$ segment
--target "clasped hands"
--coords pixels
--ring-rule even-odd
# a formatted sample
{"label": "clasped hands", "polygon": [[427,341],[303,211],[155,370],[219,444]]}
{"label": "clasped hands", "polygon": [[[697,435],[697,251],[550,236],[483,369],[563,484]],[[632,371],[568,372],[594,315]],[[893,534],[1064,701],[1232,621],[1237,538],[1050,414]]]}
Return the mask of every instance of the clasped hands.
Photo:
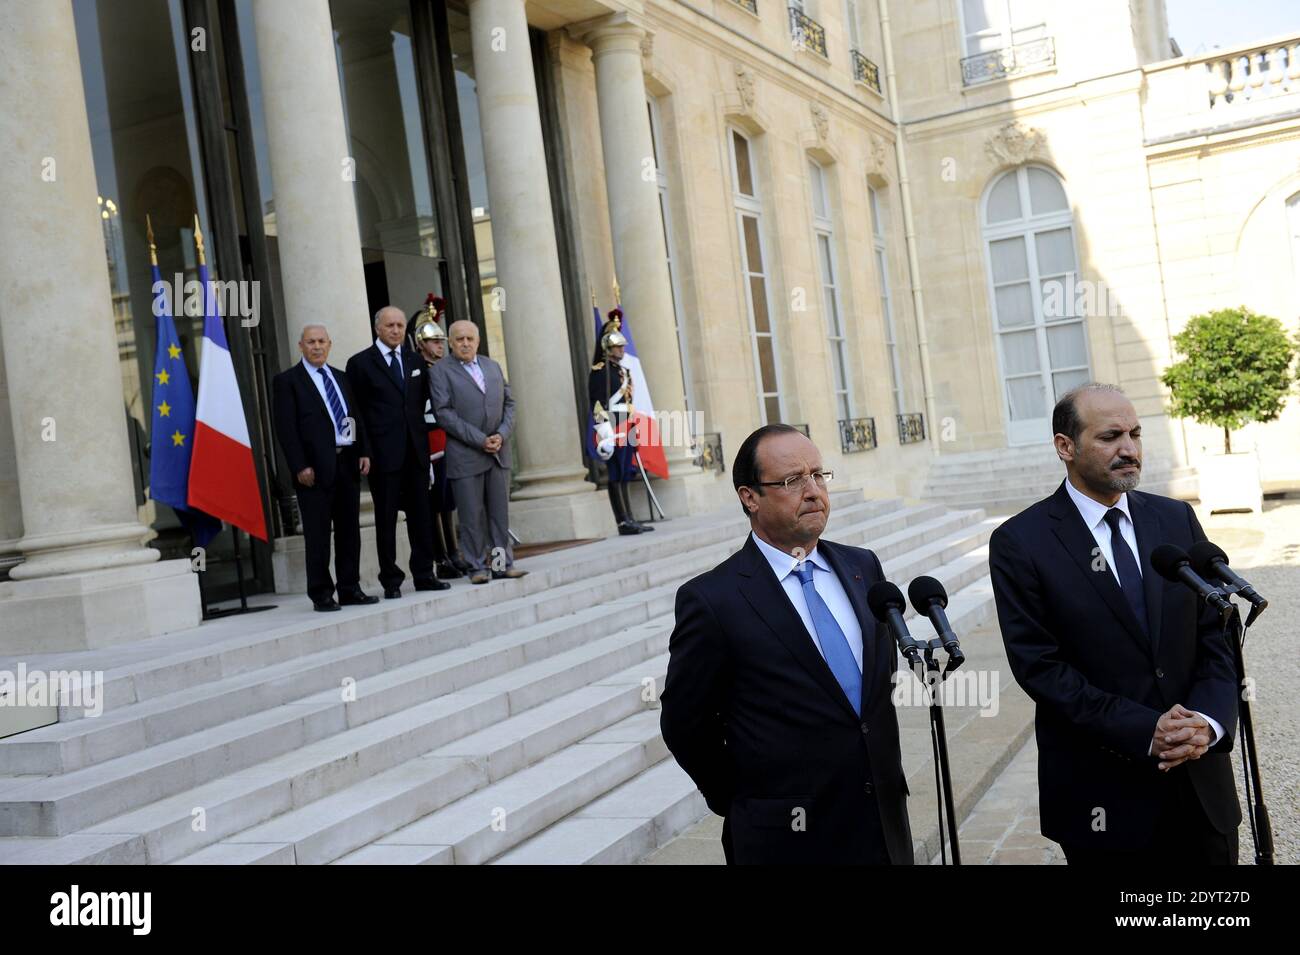
{"label": "clasped hands", "polygon": [[1179,704],[1175,704],[1172,708],[1160,716],[1153,734],[1151,754],[1159,758],[1159,770],[1165,772],[1190,759],[1197,759],[1206,753],[1213,741],[1214,732],[1205,718]]}
{"label": "clasped hands", "polygon": [[504,438],[499,433],[493,433],[485,438],[482,448],[485,453],[493,454],[499,451],[503,445]]}

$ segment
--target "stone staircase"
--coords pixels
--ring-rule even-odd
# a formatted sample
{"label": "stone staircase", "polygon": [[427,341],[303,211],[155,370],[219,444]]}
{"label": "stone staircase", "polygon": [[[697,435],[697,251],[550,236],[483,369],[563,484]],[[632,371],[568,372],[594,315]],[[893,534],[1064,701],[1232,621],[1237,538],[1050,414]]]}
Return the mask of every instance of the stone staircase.
{"label": "stone staircase", "polygon": [[[323,615],[305,609],[306,599],[280,596],[275,611],[208,622],[195,630],[99,651],[25,657],[27,668],[104,670],[104,714],[92,719],[67,710],[59,723],[0,740],[0,863],[624,863],[636,861],[708,813],[701,797],[667,751],[658,730],[658,698],[666,671],[675,592],[681,583],[720,561],[740,545],[748,523],[730,506],[714,514],[661,524],[655,534],[601,541],[523,560],[530,576],[476,588],[457,580],[452,590]],[[864,499],[860,491],[836,493],[828,539],[872,547],[900,587],[923,572],[941,579],[951,595],[948,614],[959,633],[989,623],[994,614],[987,574],[987,541],[998,521],[977,510],[951,511],[938,504]]]}
{"label": "stone staircase", "polygon": [[[952,508],[980,508],[991,514],[1010,515],[1053,493],[1065,478],[1065,468],[1050,445],[1031,446],[941,455],[933,459],[921,495],[923,500],[941,503]],[[1144,463],[1140,490],[1191,501],[1197,497],[1198,483],[1195,468],[1172,467],[1166,462],[1148,458]]]}

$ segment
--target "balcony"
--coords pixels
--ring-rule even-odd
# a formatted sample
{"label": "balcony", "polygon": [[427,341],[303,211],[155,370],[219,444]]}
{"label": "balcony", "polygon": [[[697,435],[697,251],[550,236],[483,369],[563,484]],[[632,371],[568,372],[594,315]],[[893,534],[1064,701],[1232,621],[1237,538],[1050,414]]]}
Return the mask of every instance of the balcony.
{"label": "balcony", "polygon": [[692,450],[693,454],[693,463],[702,470],[713,471],[720,474],[725,472],[726,468],[720,433],[706,433],[699,436],[694,443]]}
{"label": "balcony", "polygon": [[757,0],[732,0],[732,2],[746,10],[753,15],[758,16]]}
{"label": "balcony", "polygon": [[910,413],[896,415],[899,440],[900,445],[924,442],[926,435],[923,415],[919,413]]}
{"label": "balcony", "polygon": [[1052,36],[961,59],[962,80],[965,87],[982,83],[1046,69],[1055,65],[1054,42]]}
{"label": "balcony", "polygon": [[855,81],[864,85],[878,94],[883,95],[879,67],[854,48],[851,53]]}
{"label": "balcony", "polygon": [[825,31],[824,27],[808,16],[799,8],[789,7],[789,13],[791,36],[795,50],[815,53],[824,59],[828,59]]}
{"label": "balcony", "polygon": [[1148,77],[1143,116],[1150,144],[1251,126],[1292,115],[1300,109],[1300,36],[1292,35],[1266,43],[1241,46],[1152,64],[1143,68]]}
{"label": "balcony", "polygon": [[877,448],[877,436],[874,418],[841,419],[838,422],[842,453],[848,454],[861,452]]}

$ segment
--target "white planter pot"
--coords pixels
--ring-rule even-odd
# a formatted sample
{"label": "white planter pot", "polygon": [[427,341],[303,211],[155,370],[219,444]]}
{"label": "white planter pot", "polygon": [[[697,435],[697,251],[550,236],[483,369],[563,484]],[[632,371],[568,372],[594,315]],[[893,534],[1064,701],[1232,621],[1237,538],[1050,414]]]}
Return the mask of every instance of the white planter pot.
{"label": "white planter pot", "polygon": [[1251,510],[1262,514],[1262,488],[1258,458],[1255,451],[1212,455],[1198,462],[1201,504],[1207,512],[1234,510]]}

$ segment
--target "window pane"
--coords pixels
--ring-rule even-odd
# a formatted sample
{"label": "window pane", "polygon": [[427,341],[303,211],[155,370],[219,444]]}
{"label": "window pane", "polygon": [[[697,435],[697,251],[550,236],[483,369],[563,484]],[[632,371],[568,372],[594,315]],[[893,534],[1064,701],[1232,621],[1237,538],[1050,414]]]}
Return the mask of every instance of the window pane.
{"label": "window pane", "polygon": [[821,217],[827,217],[829,213],[826,198],[826,187],[824,171],[818,164],[810,162],[809,166],[814,215]]}
{"label": "window pane", "polygon": [[1068,202],[1063,187],[1055,175],[1040,168],[1030,167],[1027,172],[1032,214],[1037,215],[1068,209]]}
{"label": "window pane", "polygon": [[779,399],[774,396],[763,399],[766,416],[766,423],[773,423],[780,422],[782,417],[781,415]]}
{"label": "window pane", "polygon": [[834,278],[831,255],[830,236],[819,232],[817,236],[818,256],[821,278],[824,285],[834,285]]}
{"label": "window pane", "polygon": [[1010,376],[1037,372],[1040,368],[1036,332],[1031,330],[1000,335],[1002,349],[1004,374]]}
{"label": "window pane", "polygon": [[1040,276],[1050,276],[1073,271],[1075,267],[1074,252],[1071,228],[1066,228],[1036,233],[1034,237],[1038,271]]}
{"label": "window pane", "polygon": [[733,131],[733,145],[735,157],[737,179],[736,188],[742,195],[754,196],[753,178],[751,169],[749,148],[747,140],[738,133]]}
{"label": "window pane", "polygon": [[846,372],[844,350],[842,343],[838,342],[832,342],[832,368],[834,379],[834,388],[837,392],[846,390],[847,373]]}
{"label": "window pane", "polygon": [[1030,287],[1027,282],[1015,285],[1004,286],[995,290],[996,312],[1000,328],[1010,328],[1032,324],[1034,320],[1030,294]]}
{"label": "window pane", "polygon": [[756,218],[751,216],[742,216],[745,246],[746,267],[749,272],[763,272],[763,264],[759,234],[758,222]]}
{"label": "window pane", "polygon": [[1043,384],[1039,376],[1012,380],[1006,382],[1010,417],[1014,421],[1029,420],[1047,417],[1047,412]]}
{"label": "window pane", "polygon": [[760,387],[763,393],[773,393],[778,391],[772,342],[770,336],[759,336],[756,342],[760,365]]}
{"label": "window pane", "polygon": [[1005,6],[1004,0],[963,0],[963,7],[965,31],[968,35],[989,29],[1001,29],[1003,25]]}
{"label": "window pane", "polygon": [[649,127],[651,136],[652,154],[656,168],[659,166],[657,136],[658,132],[653,107],[651,103],[647,100],[647,109],[649,120]]}
{"label": "window pane", "polygon": [[768,306],[765,287],[765,279],[761,276],[751,276],[749,279],[754,319],[755,330],[760,333],[770,332]]}
{"label": "window pane", "polygon": [[837,301],[833,287],[824,287],[824,293],[826,304],[828,335],[837,338],[842,337],[843,333],[838,312]]}
{"label": "window pane", "polygon": [[1044,278],[1040,283],[1042,312],[1045,322],[1053,322],[1076,317],[1075,298],[1079,293],[1077,285],[1068,274]]}
{"label": "window pane", "polygon": [[1050,362],[1052,368],[1065,368],[1087,365],[1087,350],[1083,323],[1078,322],[1047,328],[1047,336]]}
{"label": "window pane", "polygon": [[1028,278],[1028,267],[1024,237],[1017,236],[1010,238],[991,242],[989,248],[994,282],[999,283],[1022,280]]}
{"label": "window pane", "polygon": [[1090,374],[1086,369],[1053,374],[1054,401],[1058,399],[1069,390],[1087,382]]}
{"label": "window pane", "polygon": [[884,233],[884,225],[882,219],[882,213],[877,192],[874,188],[868,188],[869,201],[872,222],[873,236],[882,237]]}
{"label": "window pane", "polygon": [[876,257],[877,277],[880,284],[880,292],[883,298],[888,296],[888,274],[886,260],[883,251],[877,249],[875,253]]}
{"label": "window pane", "polygon": [[992,223],[1012,221],[1022,217],[1016,172],[1012,171],[1006,174],[998,181],[990,192],[987,202],[987,222]]}

